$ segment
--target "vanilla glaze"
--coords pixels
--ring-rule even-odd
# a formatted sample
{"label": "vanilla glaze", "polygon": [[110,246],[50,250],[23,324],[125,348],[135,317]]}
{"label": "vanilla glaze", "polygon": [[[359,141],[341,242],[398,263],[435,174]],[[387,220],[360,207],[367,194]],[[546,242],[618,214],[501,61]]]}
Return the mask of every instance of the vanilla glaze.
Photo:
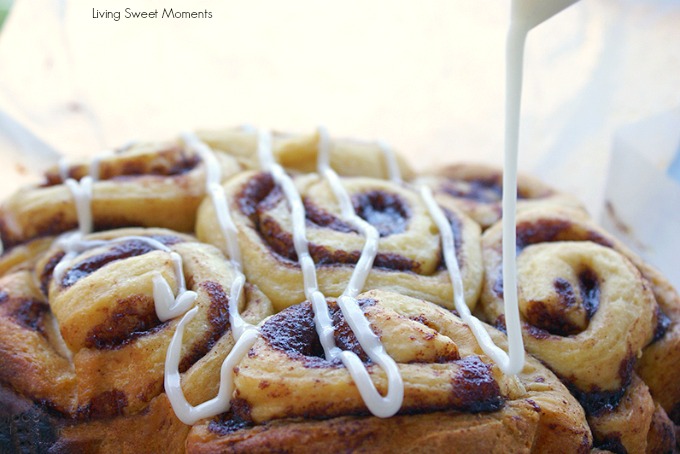
{"label": "vanilla glaze", "polygon": [[521,332],[517,290],[516,241],[517,170],[523,67],[524,46],[528,32],[533,28],[577,1],[578,0],[513,0],[511,7],[511,20],[506,42],[506,93],[505,116],[505,139],[502,205],[502,268],[504,309],[509,348],[509,356],[505,373],[520,373],[524,363],[524,347]]}
{"label": "vanilla glaze", "polygon": [[[339,178],[329,165],[330,142],[326,131],[322,127],[319,131],[318,172],[328,182],[340,206],[342,218],[357,228],[366,239],[360,258],[344,292],[338,299],[338,305],[365,352],[388,375],[388,392],[382,397],[375,387],[365,366],[353,352],[343,351],[335,345],[333,325],[324,296],[318,288],[315,265],[309,251],[305,230],[305,214],[300,195],[291,179],[273,158],[271,133],[261,132],[258,136],[258,152],[262,169],[271,173],[277,185],[281,187],[291,209],[294,245],[302,272],[306,297],[312,303],[316,328],[327,359],[339,358],[351,374],[368,409],[376,416],[388,417],[397,413],[403,400],[404,385],[397,365],[385,350],[356,301],[356,297],[363,287],[378,250],[379,236],[375,228],[356,215],[348,195]],[[181,388],[181,377],[178,370],[184,329],[197,313],[197,307],[191,308],[197,295],[185,287],[180,256],[154,240],[142,237],[118,238],[114,242],[141,239],[154,248],[170,254],[179,285],[178,295],[173,295],[168,283],[158,273],[154,278],[154,299],[159,320],[168,320],[184,314],[177,325],[168,349],[165,368],[165,390],[179,419],[187,424],[228,411],[233,390],[233,370],[259,337],[259,329],[243,320],[238,311],[238,303],[242,297],[245,278],[243,274],[236,228],[231,217],[221,181],[220,167],[211,149],[192,134],[184,134],[184,141],[197,152],[205,164],[206,192],[210,198],[236,274],[230,293],[228,312],[233,335],[236,343],[222,364],[219,390],[216,397],[195,407],[187,402]],[[508,355],[493,343],[481,322],[471,314],[465,302],[462,279],[455,254],[455,242],[450,224],[428,189],[420,188],[421,195],[441,235],[445,261],[453,287],[454,304],[461,317],[470,327],[485,353],[507,374],[516,374],[523,368],[524,353],[517,301],[515,217],[516,191],[503,190],[503,282],[509,349]],[[503,182],[503,188],[517,188],[517,163],[523,48],[529,30],[577,0],[514,0],[512,8],[512,20],[507,43],[505,160]],[[68,178],[68,167],[60,162],[62,179],[73,195],[77,212],[79,231],[67,234],[58,240],[66,254],[55,269],[55,275],[60,275],[76,255],[90,248],[104,245],[104,241],[83,241],[82,236],[92,231],[91,199],[93,182],[98,178],[99,160],[94,160],[89,175],[77,181]],[[401,183],[398,165],[391,148],[380,142],[390,180]]]}

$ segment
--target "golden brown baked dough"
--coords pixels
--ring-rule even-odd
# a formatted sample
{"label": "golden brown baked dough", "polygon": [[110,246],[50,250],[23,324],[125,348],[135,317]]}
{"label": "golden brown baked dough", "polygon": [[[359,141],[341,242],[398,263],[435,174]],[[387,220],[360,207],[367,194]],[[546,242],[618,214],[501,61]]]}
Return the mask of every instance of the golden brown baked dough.
{"label": "golden brown baked dough", "polygon": [[[522,212],[517,218],[518,258],[518,293],[526,349],[549,367],[567,384],[586,410],[597,446],[620,452],[645,452],[650,432],[650,446],[658,444],[652,425],[653,414],[658,413],[657,423],[663,420],[666,426],[659,436],[664,436],[672,427],[663,409],[658,409],[648,387],[634,372],[644,352],[662,339],[667,339],[658,350],[672,356],[665,345],[672,342],[674,334],[667,332],[666,315],[657,302],[650,282],[633,262],[641,262],[610,236],[592,223],[581,212],[559,207],[544,206]],[[501,226],[497,224],[485,231],[482,241],[486,276],[479,308],[489,320],[499,326],[504,326],[503,293],[501,275]],[[662,378],[657,386],[657,393],[675,395],[677,386]],[[655,365],[657,370],[673,365],[672,361],[662,364],[656,360]]]}
{"label": "golden brown baked dough", "polygon": [[[330,165],[341,176],[364,176],[374,178],[385,179],[389,177],[389,158],[386,158],[384,149],[377,143],[359,141],[348,139],[332,139],[330,143]],[[311,134],[297,135],[276,132],[272,134],[272,150],[275,160],[289,171],[296,173],[310,173],[316,171],[318,148],[320,138],[318,130]],[[261,169],[257,153],[257,132],[248,126],[234,129],[204,130],[197,133],[198,137],[216,151],[233,156],[244,170],[257,170]],[[407,162],[400,155],[394,154],[396,163],[403,178],[410,179],[414,174]]]}
{"label": "golden brown baked dough", "polygon": [[[590,445],[590,432],[583,419],[582,409],[555,376],[533,358],[528,360],[522,373],[515,377],[505,375],[483,354],[469,328],[455,314],[429,303],[393,293],[375,290],[360,295],[359,300],[373,330],[379,332],[388,353],[397,361],[405,383],[405,399],[399,416],[383,419],[365,415],[367,411],[346,369],[323,358],[313,324],[313,315],[309,303],[293,306],[268,319],[262,327],[263,336],[239,366],[236,375],[235,407],[230,415],[195,426],[190,433],[187,446],[190,452],[242,452],[280,450],[310,453],[333,445],[336,449],[365,452],[415,452],[441,450],[456,452],[466,449],[498,452],[588,452]],[[363,354],[341,313],[331,301],[336,341],[345,348]],[[379,390],[386,392],[386,378],[379,367],[369,364],[369,370]],[[495,341],[504,346],[504,335],[488,326]]]}
{"label": "golden brown baked dough", "polygon": [[[161,227],[184,232],[193,232],[196,209],[204,196],[205,166],[195,153],[185,148],[182,143],[175,141],[164,143],[141,143],[124,148],[113,154],[102,157],[93,170],[90,163],[74,163],[67,166],[68,177],[79,180],[95,171],[98,177],[93,184],[92,211],[95,230],[132,226]],[[55,235],[77,228],[77,216],[72,194],[62,179],[58,168],[46,172],[44,184],[21,189],[0,206],[0,231],[5,249],[38,237]],[[230,175],[241,169],[234,159],[226,155],[220,155],[220,164],[224,175]]]}
{"label": "golden brown baked dough", "polygon": [[[457,163],[433,170],[415,179],[415,184],[425,184],[442,197],[450,199],[485,229],[497,222],[501,217],[502,180],[503,176],[501,169],[490,165],[475,163]],[[517,195],[518,199],[517,208],[518,212],[528,208],[544,205],[562,205],[579,209],[582,205],[573,197],[556,190],[530,175],[519,174]]]}
{"label": "golden brown baked dough", "polygon": [[[127,446],[136,452],[152,452],[165,442],[157,434],[150,438],[129,429],[138,424],[176,427],[186,434],[187,429],[176,417],[163,393],[163,379],[166,350],[179,319],[161,322],[155,312],[151,276],[159,272],[176,292],[177,284],[172,263],[167,252],[154,249],[139,238],[151,238],[163,244],[181,256],[188,287],[196,292],[198,312],[185,331],[180,367],[186,387],[185,392],[190,401],[205,401],[217,393],[220,365],[233,345],[227,314],[229,286],[235,276],[233,267],[215,247],[197,242],[193,237],[162,229],[118,229],[87,236],[85,241],[116,240],[86,250],[67,262],[62,274],[55,278],[53,270],[64,254],[58,242],[47,251],[35,252],[23,266],[17,266],[0,278],[0,382],[60,415],[52,424],[61,430],[58,439],[60,446]],[[270,301],[249,283],[241,307],[245,319],[255,324],[271,313]]]}
{"label": "golden brown baked dough", "polygon": [[[227,318],[228,289],[236,275],[211,199],[205,197],[206,167],[196,151],[179,140],[165,144],[139,144],[100,160],[92,205],[96,231],[88,240],[129,239],[86,248],[54,278],[63,251],[57,234],[77,226],[73,198],[57,171],[48,172],[45,185],[19,192],[0,208],[0,234],[6,249],[0,259],[0,415],[8,428],[0,427],[0,451],[24,446],[57,452],[303,452],[337,450],[360,451],[586,452],[600,449],[615,452],[672,452],[677,449],[675,431],[680,420],[680,297],[661,275],[596,226],[572,200],[529,178],[520,180],[519,271],[526,345],[531,354],[518,377],[505,376],[488,358],[453,309],[453,296],[437,229],[414,185],[386,180],[389,164],[378,144],[333,140],[330,159],[360,216],[380,230],[379,253],[359,301],[373,329],[398,365],[405,383],[405,398],[399,414],[389,418],[372,417],[343,365],[324,359],[292,243],[290,210],[270,175],[259,170],[255,130],[239,129],[198,133],[216,152],[228,204],[236,224],[247,282],[241,309],[247,322],[260,325],[261,337],[234,369],[235,387],[229,412],[187,426],[178,419],[162,386],[166,350],[179,319],[161,322],[155,313],[150,276],[158,272],[176,288],[176,278],[167,254],[129,237],[153,236],[181,255],[188,286],[198,292],[199,314],[187,328],[180,367],[183,393],[193,406],[217,395],[223,361],[236,345]],[[453,229],[467,304],[489,323],[503,329],[499,269],[500,227],[481,232],[498,217],[499,172],[475,166],[456,166],[420,180],[399,160],[403,180],[429,182]],[[291,174],[305,204],[310,251],[333,318],[335,343],[361,357],[378,389],[385,392],[385,373],[367,358],[333,299],[343,291],[365,241],[343,218],[327,182],[314,173],[321,135],[305,136],[273,135],[273,155]],[[465,196],[491,191],[492,204],[462,203],[439,186],[442,175]],[[67,175],[78,180],[92,171],[88,164],[71,164]],[[497,344],[506,349],[505,335],[490,326],[486,329]],[[174,228],[190,235],[162,229],[123,229],[128,225]]]}
{"label": "golden brown baked dough", "polygon": [[[448,275],[443,266],[440,240],[434,224],[420,195],[414,189],[388,181],[365,178],[342,178],[358,214],[377,228],[380,234],[380,249],[365,287],[388,289],[407,295],[432,301],[449,308],[453,307],[452,289]],[[303,281],[293,244],[292,222],[285,198],[268,173],[245,172],[227,181],[225,189],[233,217],[239,231],[239,238],[244,256],[244,271],[249,281],[259,286],[270,298],[278,311],[304,300]],[[295,181],[306,209],[308,225],[307,236],[310,243],[310,252],[316,263],[320,289],[326,296],[339,296],[343,291],[363,248],[365,239],[340,216],[340,209],[327,182],[313,174],[297,177]],[[457,236],[457,254],[465,286],[465,299],[471,308],[476,304],[482,280],[479,226],[454,206],[443,206]],[[196,231],[201,240],[218,246],[227,254],[225,241],[218,227],[213,205],[207,199],[200,207]]]}

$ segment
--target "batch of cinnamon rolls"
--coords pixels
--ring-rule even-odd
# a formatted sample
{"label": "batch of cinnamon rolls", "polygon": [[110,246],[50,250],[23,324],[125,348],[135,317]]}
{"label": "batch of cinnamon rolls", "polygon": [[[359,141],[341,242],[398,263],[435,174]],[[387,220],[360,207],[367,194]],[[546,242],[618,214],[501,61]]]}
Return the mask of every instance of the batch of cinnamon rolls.
{"label": "batch of cinnamon rolls", "polygon": [[[664,277],[593,222],[577,201],[528,176],[519,176],[517,228],[518,298],[526,357],[520,374],[505,373],[486,353],[489,345],[507,351],[501,244],[501,170],[482,165],[454,164],[416,175],[386,144],[335,139],[322,128],[309,134],[291,135],[240,128],[184,134],[165,143],[136,143],[94,156],[90,162],[63,161],[34,186],[20,189],[0,206],[0,452],[442,452],[677,453],[680,411],[680,297]],[[461,309],[480,323],[476,332],[462,318]],[[444,231],[453,238],[450,253],[445,252]]]}

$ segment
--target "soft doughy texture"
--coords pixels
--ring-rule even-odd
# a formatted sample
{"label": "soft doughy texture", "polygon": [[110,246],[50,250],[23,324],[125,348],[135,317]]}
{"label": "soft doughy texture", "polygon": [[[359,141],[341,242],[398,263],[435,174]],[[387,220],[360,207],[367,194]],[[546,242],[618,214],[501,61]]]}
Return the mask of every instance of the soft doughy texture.
{"label": "soft doughy texture", "polygon": [[[341,176],[364,176],[374,178],[385,179],[389,177],[389,165],[383,149],[376,142],[365,142],[347,139],[331,139],[330,144],[330,165]],[[302,135],[294,135],[274,132],[272,136],[272,150],[275,160],[289,171],[296,173],[306,173],[315,172],[317,167],[318,147],[320,138],[318,131],[312,134]],[[255,170],[261,169],[257,153],[257,132],[247,126],[242,128],[198,131],[197,136],[215,150],[233,156],[244,169]],[[403,179],[410,179],[414,174],[407,162],[399,155],[395,153],[394,157]]]}
{"label": "soft doughy texture", "polygon": [[[205,167],[196,154],[188,150],[179,142],[168,143],[139,144],[102,158],[98,166],[98,177],[93,185],[92,211],[95,230],[132,226],[161,227],[184,232],[193,232],[196,209],[204,196]],[[0,209],[0,231],[5,249],[38,237],[54,235],[77,228],[77,215],[71,192],[64,183],[57,168],[47,172],[45,182],[41,185],[21,189],[3,203]],[[74,163],[68,167],[68,178],[80,179],[90,174],[90,165]],[[228,176],[241,169],[234,159],[226,155],[219,155],[223,175]]]}
{"label": "soft doughy texture", "polygon": [[[230,412],[187,426],[178,419],[163,388],[165,352],[179,319],[159,322],[152,307],[151,276],[158,271],[175,287],[175,275],[166,254],[132,240],[82,251],[60,279],[52,278],[60,253],[56,235],[77,225],[73,197],[56,169],[47,173],[44,185],[20,191],[0,208],[0,233],[6,250],[0,257],[0,420],[0,451],[101,452],[304,452],[338,450],[362,452],[588,452],[674,452],[680,419],[680,297],[664,277],[592,223],[576,201],[530,178],[519,177],[519,269],[526,344],[539,359],[530,356],[519,378],[504,376],[481,351],[467,327],[451,312],[453,297],[437,231],[413,182],[429,184],[453,227],[467,303],[479,317],[502,329],[499,227],[488,227],[500,217],[500,171],[483,166],[455,165],[417,178],[399,156],[396,162],[406,183],[387,181],[390,165],[383,148],[375,143],[331,139],[330,161],[353,200],[357,213],[380,231],[379,253],[364,290],[377,289],[360,296],[361,306],[403,374],[406,388],[402,412],[386,420],[371,416],[344,368],[322,358],[291,238],[290,209],[270,176],[259,171],[256,130],[242,128],[198,133],[215,151],[228,204],[236,221],[247,280],[240,308],[246,321],[260,326],[263,335],[235,369],[236,387]],[[73,162],[66,171],[75,180],[95,172],[101,180],[94,184],[94,239],[151,234],[183,257],[187,285],[198,292],[199,315],[188,325],[180,365],[182,389],[188,402],[195,406],[217,395],[223,362],[235,344],[227,318],[228,290],[236,273],[210,199],[205,201],[206,169],[199,149],[177,140],[163,144],[134,144],[102,158],[97,165]],[[341,216],[331,189],[315,172],[321,138],[319,132],[307,135],[273,134],[273,156],[292,175],[306,205],[306,228],[322,291],[328,296],[337,345],[362,357],[378,389],[385,392],[385,374],[367,360],[333,298],[343,292],[365,241]],[[150,229],[100,231],[130,225],[167,227],[198,235],[203,242],[175,231]],[[506,349],[505,336],[489,326],[492,339]],[[607,327],[606,340],[593,335],[597,328]]]}
{"label": "soft doughy texture", "polygon": [[[640,261],[580,213],[557,207],[541,207],[522,212],[517,219],[518,257],[518,295],[526,349],[549,367],[567,384],[586,410],[597,445],[618,452],[644,452],[649,442],[651,447],[662,442],[656,439],[663,436],[672,427],[664,411],[658,409],[646,384],[633,372],[645,350],[670,334],[664,330],[665,315],[657,301],[649,281],[633,261]],[[482,293],[480,308],[486,318],[499,326],[504,326],[501,271],[501,226],[497,224],[486,231],[482,239],[486,278]],[[664,412],[659,417],[667,427],[656,435],[651,423],[654,413]],[[662,378],[663,384],[674,395],[674,386]]]}
{"label": "soft doughy texture", "polygon": [[[377,228],[381,235],[377,256],[364,289],[381,288],[428,300],[449,308],[453,307],[453,295],[448,273],[443,265],[441,246],[437,230],[418,192],[407,187],[386,181],[364,178],[342,178],[343,183],[352,198],[357,213]],[[305,300],[302,274],[293,245],[293,232],[290,211],[281,191],[269,175],[264,173],[246,172],[231,179],[224,185],[234,221],[238,227],[246,277],[264,291],[278,310]],[[345,288],[366,240],[340,217],[338,205],[328,184],[314,174],[294,179],[307,209],[307,236],[310,246],[310,253],[315,260],[320,290],[327,296],[339,296]],[[465,288],[465,300],[471,308],[476,304],[482,280],[479,226],[454,207],[443,205],[456,234],[457,255]],[[213,205],[206,200],[199,209],[197,235],[203,241],[216,245],[227,253],[225,240],[219,230]]]}
{"label": "soft doughy texture", "polygon": [[[414,180],[414,184],[424,184],[432,188],[440,197],[452,200],[457,206],[481,225],[484,229],[492,225],[501,218],[502,180],[503,176],[500,168],[488,165],[473,163],[461,163],[451,165],[428,172]],[[528,208],[549,204],[556,204],[580,209],[581,205],[574,197],[560,192],[531,176],[519,174],[518,178],[517,207],[518,212]]]}
{"label": "soft doughy texture", "polygon": [[[235,378],[235,404],[232,414],[195,426],[190,433],[187,446],[191,452],[265,452],[282,451],[311,452],[329,446],[359,452],[384,452],[444,449],[448,452],[468,449],[498,452],[589,452],[591,440],[581,407],[554,375],[531,357],[517,378],[505,375],[484,355],[468,327],[455,315],[433,304],[389,292],[375,290],[362,294],[358,298],[373,330],[379,333],[387,351],[398,363],[405,383],[405,397],[400,416],[382,419],[366,415],[367,411],[345,367],[322,359],[315,347],[312,312],[306,304],[291,307],[269,319],[262,327],[263,335],[239,366]],[[363,353],[338,310],[333,315],[336,341],[359,354]],[[378,366],[368,364],[369,372],[378,389],[384,394],[386,385],[384,373]],[[488,326],[489,333],[499,345],[505,346],[505,336]]]}
{"label": "soft doughy texture", "polygon": [[[16,392],[39,402],[62,415],[52,423],[59,431],[59,446],[97,446],[105,452],[116,446],[125,446],[134,451],[154,452],[166,442],[156,434],[151,438],[132,428],[140,424],[186,434],[188,429],[178,420],[163,393],[163,379],[166,350],[179,319],[162,322],[156,316],[151,284],[154,273],[159,272],[177,292],[177,282],[168,253],[152,249],[135,237],[147,237],[159,241],[181,256],[188,289],[196,291],[198,312],[185,331],[180,367],[186,397],[193,405],[212,398],[217,392],[221,363],[233,346],[227,314],[229,288],[235,276],[234,268],[215,247],[197,242],[193,237],[162,229],[119,229],[87,236],[87,241],[131,238],[117,243],[108,243],[83,252],[68,263],[60,279],[53,277],[53,270],[63,254],[57,243],[47,251],[34,254],[24,266],[16,266],[0,278],[0,380]],[[240,307],[246,321],[256,323],[272,313],[271,303],[253,284],[247,284]]]}

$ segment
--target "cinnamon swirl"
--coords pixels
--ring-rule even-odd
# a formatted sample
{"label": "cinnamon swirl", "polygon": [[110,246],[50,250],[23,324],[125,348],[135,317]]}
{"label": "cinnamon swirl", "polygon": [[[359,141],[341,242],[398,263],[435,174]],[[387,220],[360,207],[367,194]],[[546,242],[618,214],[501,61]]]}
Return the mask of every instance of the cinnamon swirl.
{"label": "cinnamon swirl", "polygon": [[[593,224],[581,213],[558,207],[542,207],[519,214],[517,219],[519,296],[525,343],[528,352],[540,359],[564,381],[586,410],[597,446],[619,452],[644,452],[648,444],[664,443],[672,448],[674,440],[665,436],[673,430],[663,408],[657,407],[652,395],[676,394],[676,385],[662,379],[653,393],[634,371],[641,368],[647,350],[662,339],[666,339],[661,350],[668,356],[673,356],[667,345],[677,342],[674,334],[667,331],[667,317],[655,298],[651,283],[634,263],[640,261],[605,232]],[[504,326],[502,299],[500,225],[495,225],[484,233],[482,241],[486,274],[480,306],[486,317],[500,328]],[[665,428],[656,435],[666,437],[666,441],[654,439],[652,421],[655,414],[657,423],[662,420]],[[655,368],[674,367],[672,360],[662,365],[656,361]],[[674,407],[665,402],[670,411]]]}
{"label": "cinnamon swirl", "polygon": [[[442,197],[450,199],[485,229],[492,225],[501,218],[502,180],[502,170],[489,165],[472,163],[461,163],[451,165],[425,173],[414,180],[418,184],[425,184]],[[580,209],[581,205],[574,197],[557,190],[529,175],[518,175],[517,206],[517,211],[545,204],[557,204]]]}
{"label": "cinnamon swirl", "polygon": [[[92,224],[95,230],[134,226],[161,227],[188,233],[193,231],[196,209],[204,196],[205,166],[196,154],[177,141],[163,143],[142,143],[123,148],[114,153],[105,153],[88,163],[71,163],[64,161],[59,167],[48,171],[42,184],[21,189],[0,206],[0,233],[5,250],[35,238],[60,234],[78,227],[78,211],[73,201],[73,188],[81,182],[91,195]],[[221,154],[218,158],[225,177],[241,169],[235,160],[229,156]]]}
{"label": "cinnamon swirl", "polygon": [[[379,248],[365,288],[382,288],[452,307],[452,288],[442,260],[442,251],[436,228],[420,195],[413,189],[388,181],[364,178],[343,178],[342,182],[349,194],[357,214],[377,229],[380,235]],[[294,235],[290,212],[280,188],[268,173],[246,172],[225,183],[225,190],[238,230],[244,256],[244,270],[248,280],[259,286],[270,298],[278,311],[304,300],[303,280],[294,245]],[[324,180],[313,174],[293,178],[301,195],[305,210],[311,256],[316,264],[320,288],[327,296],[340,296],[360,256],[365,240],[357,229],[344,220],[329,184]],[[471,308],[476,304],[482,279],[479,227],[453,205],[444,206],[448,220],[456,233],[457,253],[465,286],[465,300]],[[212,204],[207,201],[200,207],[196,231],[200,240],[216,245],[225,244],[217,225],[217,218]]]}
{"label": "cinnamon swirl", "polygon": [[[157,281],[166,283],[171,294],[194,293],[197,314],[187,328],[179,366],[188,398],[193,401],[207,399],[219,386],[219,367],[234,344],[227,315],[228,287],[235,277],[234,269],[214,247],[196,242],[192,237],[162,229],[117,229],[87,236],[78,242],[77,253],[64,252],[74,248],[58,240],[49,250],[32,255],[24,266],[19,266],[0,277],[0,381],[14,391],[55,412],[50,425],[60,430],[59,443],[64,446],[97,445],[114,447],[117,443],[147,451],[163,442],[155,436],[147,440],[138,432],[125,432],[123,428],[139,423],[183,428],[165,397],[163,384],[166,352],[179,320],[175,318],[159,320]],[[271,313],[270,302],[250,283],[240,306],[245,318],[255,324]]]}
{"label": "cinnamon swirl", "polygon": [[520,183],[517,230],[520,314],[526,357],[517,319],[506,322],[503,295],[498,201],[501,173],[470,166],[450,167],[438,176],[417,176],[383,144],[332,139],[325,128],[301,137],[243,128],[185,135],[164,145],[135,145],[85,164],[65,164],[47,174],[44,185],[20,191],[0,208],[0,236],[5,247],[0,259],[0,403],[0,450],[35,449],[54,452],[309,452],[321,450],[376,452],[444,451],[503,452],[674,452],[680,413],[680,297],[662,276],[593,223],[575,202],[529,178]]}
{"label": "cinnamon swirl", "polygon": [[[188,450],[194,452],[241,452],[276,450],[310,452],[330,446],[348,450],[405,452],[442,449],[452,452],[468,449],[492,452],[551,452],[558,446],[564,452],[588,452],[591,434],[583,420],[582,409],[558,380],[536,360],[530,359],[518,377],[506,376],[484,355],[468,327],[452,313],[432,304],[385,291],[370,291],[359,296],[360,304],[374,331],[379,332],[387,351],[397,362],[405,383],[404,402],[398,415],[385,420],[369,415],[346,369],[338,362],[325,360],[314,326],[313,311],[308,303],[289,307],[265,322],[262,328],[263,335],[236,370],[235,406],[230,413],[194,426],[188,438]],[[386,390],[387,380],[379,367],[371,364],[335,303],[330,301],[336,341],[362,357],[379,389]],[[503,345],[503,335],[488,327],[493,339]]]}

